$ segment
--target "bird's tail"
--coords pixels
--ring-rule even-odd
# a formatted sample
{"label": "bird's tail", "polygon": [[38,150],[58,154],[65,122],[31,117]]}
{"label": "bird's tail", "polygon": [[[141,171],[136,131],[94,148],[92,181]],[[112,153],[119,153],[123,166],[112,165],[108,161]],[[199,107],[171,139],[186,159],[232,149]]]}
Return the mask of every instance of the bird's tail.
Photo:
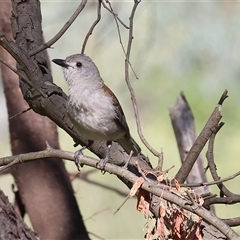
{"label": "bird's tail", "polygon": [[141,151],[141,149],[132,137],[130,135],[130,138],[121,138],[117,140],[118,142],[129,155],[132,149],[133,152],[133,156],[137,156]]}

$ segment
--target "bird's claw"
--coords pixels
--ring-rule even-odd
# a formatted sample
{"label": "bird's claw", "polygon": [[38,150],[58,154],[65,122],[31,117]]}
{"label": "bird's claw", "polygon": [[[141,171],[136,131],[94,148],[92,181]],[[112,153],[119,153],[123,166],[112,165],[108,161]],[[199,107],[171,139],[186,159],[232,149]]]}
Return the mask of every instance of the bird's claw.
{"label": "bird's claw", "polygon": [[99,160],[96,165],[97,168],[100,169],[103,174],[105,173],[105,169],[104,171],[106,165],[108,161],[108,158],[105,157],[105,158]]}
{"label": "bird's claw", "polygon": [[83,163],[82,165],[80,159],[83,154],[82,149],[81,149],[77,151],[76,151],[74,155],[74,160],[75,164],[77,167],[78,171],[80,171],[80,168],[83,167]]}

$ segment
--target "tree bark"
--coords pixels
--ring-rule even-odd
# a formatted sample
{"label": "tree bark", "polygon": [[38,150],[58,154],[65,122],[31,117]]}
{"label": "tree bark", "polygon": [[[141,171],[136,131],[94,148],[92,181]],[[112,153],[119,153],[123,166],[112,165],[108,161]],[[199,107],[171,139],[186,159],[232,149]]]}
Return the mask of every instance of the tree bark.
{"label": "tree bark", "polygon": [[[50,159],[37,161],[12,167],[11,171],[18,187],[21,199],[29,216],[34,229],[42,239],[89,239],[88,235],[79,210],[67,172],[61,159],[51,158]],[[17,154],[42,150],[46,148],[46,140],[53,148],[59,148],[58,135],[56,126],[49,118],[36,114],[31,110],[9,121],[10,136],[12,153]],[[8,116],[10,117],[28,108],[29,107],[23,98],[19,85],[18,76],[9,70],[6,66],[1,66],[2,76],[8,112]],[[8,37],[12,37],[11,32],[10,17],[11,5],[11,1],[0,2],[0,27]],[[0,48],[0,57],[12,66],[16,66],[16,62],[6,51]],[[46,51],[44,53],[45,59],[47,59]]]}
{"label": "tree bark", "polygon": [[[18,62],[18,72],[21,77],[20,82],[21,90],[25,99],[33,110],[42,115],[47,116],[51,119],[72,136],[76,143],[86,145],[87,141],[74,128],[66,113],[66,94],[60,88],[53,84],[48,59],[45,51],[31,57],[29,53],[39,46],[43,44],[41,21],[41,14],[39,2],[36,0],[28,1],[13,0],[13,9],[12,22],[13,36],[16,41],[16,44],[6,37],[0,32],[0,43]],[[31,150],[28,145],[23,145],[16,137],[16,146],[21,146],[26,151],[36,151],[40,149],[44,146],[43,139],[37,143],[33,136],[33,130],[38,129],[39,136],[42,136],[42,130],[47,128],[52,129],[53,134],[46,133],[49,138],[50,145],[57,148],[58,146],[53,135],[57,136],[52,124],[49,120],[45,121],[43,116],[38,120],[29,112],[21,116],[19,121],[21,125],[29,124],[29,131],[28,135],[24,136],[26,141],[30,140],[28,144],[34,143]],[[28,188],[36,188],[34,193],[46,190],[46,195],[63,185],[56,176],[56,182],[51,182],[52,185],[46,186],[46,189],[39,190],[38,184],[50,176],[46,170],[50,166],[49,172],[55,171],[59,164],[52,159],[52,162],[45,165],[44,161],[39,161],[38,169],[44,169],[44,173],[38,178],[35,184],[28,183]],[[129,157],[117,143],[113,143],[110,156],[110,162],[119,165],[123,165]],[[131,158],[128,166],[128,170],[139,175],[136,165],[136,159],[142,171],[151,169],[151,165],[148,160],[148,158],[141,154],[140,156]],[[103,157],[106,151],[105,143],[96,142],[90,149],[98,156]],[[24,172],[23,177],[27,176],[28,182],[31,177],[29,173],[35,170],[37,175],[36,167],[30,165],[29,169],[20,171]],[[154,215],[159,217],[159,206],[156,202],[153,202],[155,208]],[[34,128],[34,123],[27,120],[32,117],[38,124]],[[24,105],[20,105],[21,107],[15,109],[15,113],[23,110]],[[58,195],[52,203],[58,203]],[[18,129],[17,133],[21,136],[22,130]],[[63,227],[67,230],[71,226],[67,225]],[[55,214],[56,219],[62,216]],[[161,202],[161,198],[158,198],[158,202]],[[83,236],[78,239],[84,239]],[[75,239],[73,238],[65,238],[66,239]],[[214,232],[214,236],[218,237]],[[82,226],[81,222],[78,223]],[[33,176],[33,179],[37,177]],[[21,182],[22,178],[19,181]]]}
{"label": "tree bark", "polygon": [[0,189],[0,210],[1,208],[0,215],[0,227],[1,231],[0,235],[0,239],[5,240],[19,239],[23,240],[27,240],[32,239],[30,240],[35,240],[39,239],[36,233],[35,233],[24,223],[22,219],[19,215],[15,213],[14,209],[11,203],[9,203],[8,199]]}

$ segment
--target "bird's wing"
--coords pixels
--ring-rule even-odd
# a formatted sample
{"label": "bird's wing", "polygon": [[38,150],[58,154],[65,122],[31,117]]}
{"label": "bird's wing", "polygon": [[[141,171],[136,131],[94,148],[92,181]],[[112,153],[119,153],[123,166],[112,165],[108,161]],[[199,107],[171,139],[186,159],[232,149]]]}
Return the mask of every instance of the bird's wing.
{"label": "bird's wing", "polygon": [[127,124],[125,116],[120,104],[118,100],[114,94],[107,86],[103,85],[104,91],[109,95],[112,97],[112,102],[115,108],[116,116],[114,120],[118,126],[122,128],[125,133],[126,134],[122,137],[124,138],[116,139],[128,154],[133,150],[133,155],[136,156],[141,152],[141,148],[138,145],[130,135],[129,128]]}
{"label": "bird's wing", "polygon": [[118,100],[112,91],[105,85],[104,84],[103,88],[106,93],[112,97],[112,102],[115,108],[116,116],[114,120],[119,126],[120,127],[126,132],[126,136],[125,137],[129,139],[130,137],[129,128],[127,124],[125,116],[121,106]]}

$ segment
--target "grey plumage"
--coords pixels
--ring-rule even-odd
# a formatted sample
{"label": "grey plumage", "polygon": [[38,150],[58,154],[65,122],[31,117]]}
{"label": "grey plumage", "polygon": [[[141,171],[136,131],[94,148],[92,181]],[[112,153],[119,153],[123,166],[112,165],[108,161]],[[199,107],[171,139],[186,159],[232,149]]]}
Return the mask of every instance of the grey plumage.
{"label": "grey plumage", "polygon": [[128,154],[133,149],[134,155],[138,155],[141,151],[140,148],[130,135],[129,130],[123,111],[119,102],[113,93],[104,83],[101,77],[98,69],[94,62],[87,56],[82,54],[76,54],[68,57],[64,60],[58,59],[52,61],[61,66],[62,66],[65,79],[68,84],[68,91],[69,95],[67,105],[67,112],[76,129],[88,139],[94,141],[94,140],[101,141],[112,141],[117,140]]}

